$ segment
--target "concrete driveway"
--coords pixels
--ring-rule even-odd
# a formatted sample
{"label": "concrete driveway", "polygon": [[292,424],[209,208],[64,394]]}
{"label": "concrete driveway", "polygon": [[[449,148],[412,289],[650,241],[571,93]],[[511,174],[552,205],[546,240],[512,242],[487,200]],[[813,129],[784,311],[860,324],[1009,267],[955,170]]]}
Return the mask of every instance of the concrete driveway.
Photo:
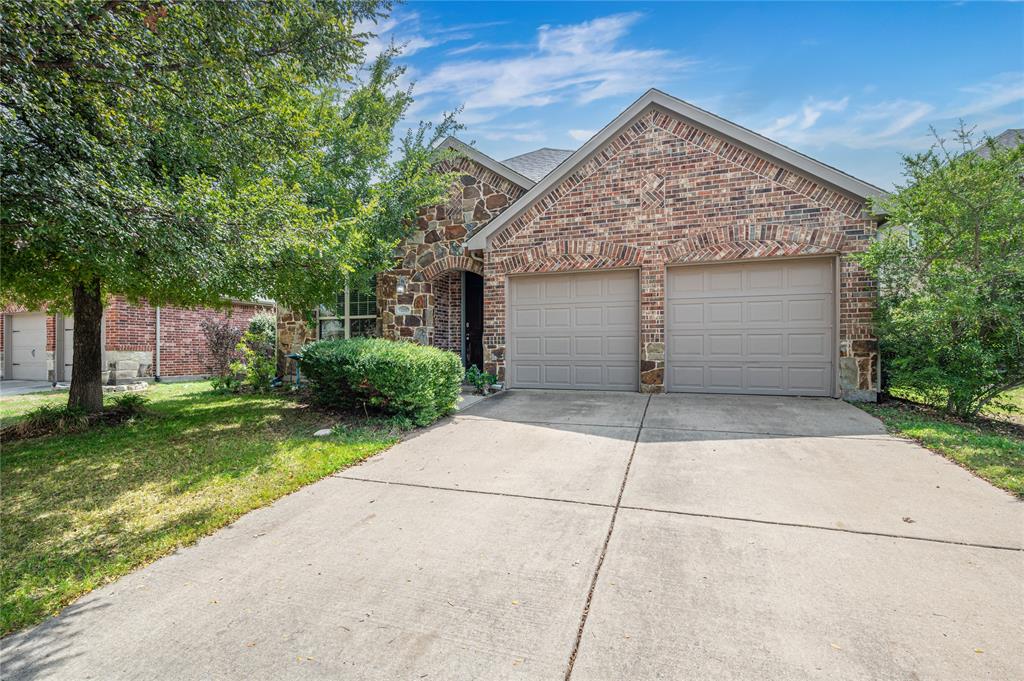
{"label": "concrete driveway", "polygon": [[1024,679],[1024,505],[934,454],[886,435],[877,420],[840,401],[817,399],[513,391],[485,401],[388,451],[246,516],[217,534],[93,593],[37,628],[2,641],[4,679],[595,679]]}

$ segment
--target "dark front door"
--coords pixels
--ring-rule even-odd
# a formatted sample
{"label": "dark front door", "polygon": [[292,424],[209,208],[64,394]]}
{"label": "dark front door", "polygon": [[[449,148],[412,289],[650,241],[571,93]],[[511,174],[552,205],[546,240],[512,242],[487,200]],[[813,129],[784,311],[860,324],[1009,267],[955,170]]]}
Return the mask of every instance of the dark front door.
{"label": "dark front door", "polygon": [[483,346],[482,342],[483,328],[483,277],[471,272],[464,272],[464,331],[465,361],[467,367],[474,365],[483,370]]}

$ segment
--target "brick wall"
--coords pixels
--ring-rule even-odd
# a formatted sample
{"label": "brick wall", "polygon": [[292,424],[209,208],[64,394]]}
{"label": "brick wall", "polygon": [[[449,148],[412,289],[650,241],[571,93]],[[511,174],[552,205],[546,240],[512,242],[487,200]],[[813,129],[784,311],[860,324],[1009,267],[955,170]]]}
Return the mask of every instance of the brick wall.
{"label": "brick wall", "polygon": [[432,287],[435,307],[434,316],[434,324],[433,345],[457,353],[461,353],[462,296],[461,283],[461,271],[449,271],[435,277],[432,283]]}
{"label": "brick wall", "polygon": [[[243,330],[255,314],[263,310],[274,311],[273,305],[267,305],[235,302],[229,309],[223,310],[204,308],[193,309],[169,306],[161,308],[161,375],[166,377],[205,375],[210,372],[210,360],[201,326],[206,319],[227,320]],[[142,375],[152,375],[155,371],[156,327],[156,308],[145,303],[133,305],[120,298],[114,298],[106,309],[106,349],[109,356],[116,357],[118,353],[148,353],[151,358],[149,370],[142,369]]]}
{"label": "brick wall", "polygon": [[485,369],[505,378],[505,279],[507,274],[632,267],[641,270],[641,382],[644,392],[661,392],[664,388],[664,292],[666,267],[674,263],[739,260],[763,257],[840,254],[840,371],[844,392],[876,390],[877,345],[871,327],[875,285],[848,255],[865,249],[876,227],[860,202],[770,162],[655,108],[637,119],[494,238],[485,255]]}
{"label": "brick wall", "polygon": [[[205,308],[191,309],[170,306],[161,308],[161,375],[167,377],[207,375],[210,369],[210,360],[201,327],[203,319],[227,319],[240,328],[245,328],[252,317],[261,310],[274,311],[273,304],[235,303],[225,311]],[[104,375],[107,380],[113,371],[117,378],[144,377],[153,376],[155,372],[156,328],[156,308],[144,303],[134,305],[119,297],[112,297],[104,311]],[[56,315],[48,315],[46,322],[46,352],[55,353],[57,332]],[[0,353],[3,352],[3,322],[0,316]],[[26,311],[20,308],[8,307],[3,314],[10,314]],[[51,368],[51,381],[55,377]]]}

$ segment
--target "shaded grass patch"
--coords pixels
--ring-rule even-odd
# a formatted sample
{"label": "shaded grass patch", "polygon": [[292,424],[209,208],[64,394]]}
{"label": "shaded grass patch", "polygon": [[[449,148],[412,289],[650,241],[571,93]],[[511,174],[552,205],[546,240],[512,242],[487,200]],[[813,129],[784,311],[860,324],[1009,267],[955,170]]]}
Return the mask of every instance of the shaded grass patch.
{"label": "shaded grass patch", "polygon": [[[351,417],[329,437],[313,438],[314,430],[337,423],[340,417],[311,408],[290,397],[274,395],[215,395],[206,382],[152,386],[147,417],[115,425],[99,425],[84,432],[51,436],[4,444],[1,461],[4,510],[0,523],[0,559],[2,596],[0,622],[4,634],[37,622],[86,592],[224,526],[241,515],[392,445],[400,434],[385,421]],[[7,414],[16,417],[47,401],[34,400],[22,411],[5,404]],[[66,401],[66,394],[46,396]]]}

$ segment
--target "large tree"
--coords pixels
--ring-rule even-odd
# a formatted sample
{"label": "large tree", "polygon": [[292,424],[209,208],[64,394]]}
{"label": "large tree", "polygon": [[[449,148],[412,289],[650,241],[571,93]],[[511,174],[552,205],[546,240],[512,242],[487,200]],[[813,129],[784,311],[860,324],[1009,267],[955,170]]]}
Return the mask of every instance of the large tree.
{"label": "large tree", "polygon": [[950,142],[938,138],[935,147],[925,153],[904,158],[907,183],[883,202],[890,225],[862,258],[865,266],[879,280],[880,300],[878,311],[879,335],[891,386],[908,389],[960,416],[972,417],[1003,392],[1024,384],[1024,145],[1007,148],[990,139],[979,141],[962,126]]}
{"label": "large tree", "polygon": [[0,296],[7,302],[74,312],[74,362],[69,403],[93,411],[102,409],[100,331],[103,302],[111,294],[160,305],[219,305],[229,298],[273,297],[282,304],[306,307],[331,298],[346,274],[382,266],[416,207],[442,197],[448,179],[431,171],[431,145],[452,126],[450,119],[412,131],[395,145],[395,129],[411,102],[388,53],[362,68],[365,36],[358,33],[357,22],[379,18],[389,10],[388,0],[237,0],[1,0],[0,129],[2,175]]}

